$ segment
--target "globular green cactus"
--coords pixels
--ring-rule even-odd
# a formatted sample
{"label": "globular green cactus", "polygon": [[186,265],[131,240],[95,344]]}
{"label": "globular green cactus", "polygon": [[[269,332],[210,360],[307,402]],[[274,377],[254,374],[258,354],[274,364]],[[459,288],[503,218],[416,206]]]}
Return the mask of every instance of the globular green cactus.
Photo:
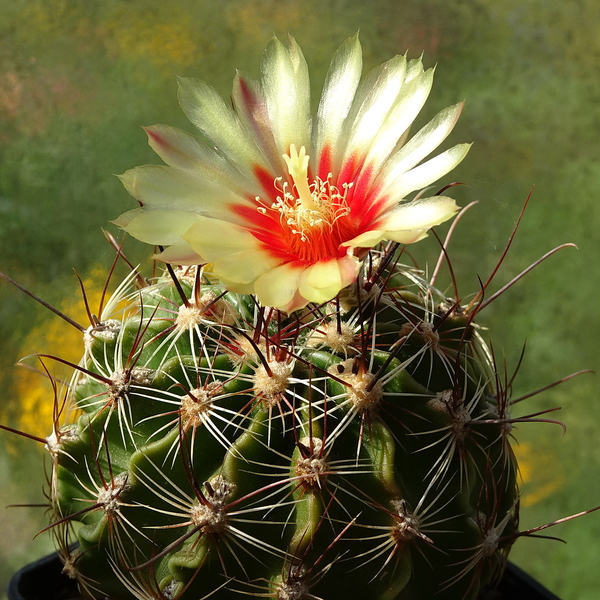
{"label": "globular green cactus", "polygon": [[[68,400],[81,414],[75,423],[55,429],[46,444],[52,456],[51,503],[54,513],[53,530],[62,541],[66,569],[92,597],[116,600],[268,597],[286,600],[349,598],[374,599],[475,598],[481,588],[500,573],[516,528],[517,486],[506,393],[499,386],[492,359],[473,319],[477,308],[466,310],[427,283],[417,270],[395,265],[394,243],[384,252],[373,253],[357,282],[330,303],[309,306],[290,315],[257,304],[252,296],[229,293],[199,268],[179,268],[143,286],[120,287],[117,298],[85,333],[85,354],[72,379]],[[68,551],[72,533],[80,545]],[[122,317],[110,315],[118,305]]]}

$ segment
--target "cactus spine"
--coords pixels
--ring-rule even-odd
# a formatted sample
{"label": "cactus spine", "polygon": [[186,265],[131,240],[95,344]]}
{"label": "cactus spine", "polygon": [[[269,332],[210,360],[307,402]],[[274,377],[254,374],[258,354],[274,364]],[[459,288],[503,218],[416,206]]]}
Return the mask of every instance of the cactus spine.
{"label": "cactus spine", "polygon": [[[46,445],[52,457],[51,502],[54,515],[52,530],[61,542],[66,572],[77,578],[83,591],[92,597],[116,600],[268,597],[286,600],[344,597],[374,599],[475,598],[480,588],[500,573],[517,524],[515,512],[518,501],[515,460],[510,445],[509,402],[474,319],[477,309],[466,310],[431,286],[418,271],[396,264],[395,243],[382,252],[372,252],[357,283],[324,305],[311,305],[289,316],[258,304],[252,296],[229,293],[199,268],[180,268],[143,286],[131,275],[102,314],[84,334],[85,352],[68,389],[68,403],[80,416],[72,423],[54,430]],[[67,548],[72,538],[80,543],[75,551]]]}

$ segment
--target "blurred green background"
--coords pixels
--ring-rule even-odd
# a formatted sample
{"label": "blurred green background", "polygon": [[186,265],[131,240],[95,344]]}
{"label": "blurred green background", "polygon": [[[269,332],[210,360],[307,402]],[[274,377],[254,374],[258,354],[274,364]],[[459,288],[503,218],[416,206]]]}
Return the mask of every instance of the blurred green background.
{"label": "blurred green background", "polygon": [[[531,186],[535,184],[532,202],[493,289],[501,286],[551,248],[567,241],[578,245],[553,256],[486,309],[479,319],[492,329],[495,353],[513,370],[525,339],[528,349],[512,395],[518,397],[585,367],[599,371],[600,322],[598,253],[600,249],[600,18],[595,0],[273,0],[189,0],[166,2],[147,0],[0,0],[0,269],[42,297],[76,315],[78,287],[72,268],[89,280],[109,267],[113,255],[100,229],[118,232],[107,222],[134,205],[113,174],[157,159],[147,146],[140,125],[165,123],[191,130],[176,101],[176,75],[201,77],[227,96],[236,67],[258,77],[260,54],[272,34],[292,33],[301,44],[312,72],[313,95],[316,100],[331,56],[342,41],[360,28],[366,70],[407,49],[411,58],[423,54],[426,66],[438,65],[433,90],[420,124],[445,106],[466,99],[466,107],[449,143],[475,142],[465,162],[443,182],[458,180],[468,185],[451,190],[462,206],[476,199],[480,203],[465,216],[449,251],[463,297],[479,289],[477,275],[485,280],[499,256]],[[568,425],[566,437],[558,425],[522,424],[516,430],[523,475],[522,529],[527,529],[600,504],[600,398],[597,378],[587,374],[522,403],[521,415],[562,405],[558,418]],[[39,377],[13,363],[34,351],[49,350],[75,358],[81,350],[76,332],[7,284],[0,281],[0,421],[45,437],[52,395]],[[42,504],[42,445],[0,433],[0,590],[16,568],[51,549],[46,534],[32,540],[44,521],[43,508],[3,508],[9,504]],[[597,600],[600,587],[600,512],[545,532],[565,538],[569,543],[520,538],[511,557],[565,600]],[[421,263],[436,256],[434,239],[410,249]],[[148,250],[129,240],[125,250],[136,260],[145,260]]]}

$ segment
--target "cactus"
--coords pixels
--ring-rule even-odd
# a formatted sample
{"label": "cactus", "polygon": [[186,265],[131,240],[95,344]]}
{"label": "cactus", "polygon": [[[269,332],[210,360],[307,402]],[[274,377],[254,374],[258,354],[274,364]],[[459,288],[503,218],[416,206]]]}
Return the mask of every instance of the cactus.
{"label": "cactus", "polygon": [[[510,448],[507,396],[499,387],[491,357],[470,312],[432,287],[417,270],[395,264],[395,243],[385,251],[373,252],[356,284],[331,302],[289,315],[257,305],[252,296],[229,293],[200,268],[179,268],[136,290],[122,286],[99,319],[85,331],[85,353],[69,387],[68,401],[82,414],[74,423],[56,429],[46,444],[52,457],[51,502],[55,515],[52,528],[62,540],[69,538],[76,522],[79,547],[65,556],[66,568],[92,596],[114,598],[230,598],[246,594],[286,599],[349,597],[382,598],[474,598],[481,587],[499,573],[517,525],[516,463]],[[123,305],[121,319],[110,314],[111,307]]]}
{"label": "cactus", "polygon": [[[512,542],[519,536],[517,464],[511,448],[510,383],[498,370],[475,318],[491,299],[483,300],[483,288],[466,306],[458,295],[449,299],[421,270],[401,264],[402,245],[421,240],[429,229],[455,215],[455,201],[440,195],[398,203],[410,192],[429,185],[460,162],[469,148],[463,143],[416,167],[449,133],[462,105],[446,108],[403,147],[408,126],[428,93],[432,72],[400,56],[370,74],[360,86],[360,47],[356,36],[341,46],[331,66],[310,149],[305,64],[296,43],[272,41],[265,54],[262,85],[236,78],[233,110],[216,100],[213,90],[200,82],[181,81],[180,99],[190,118],[220,149],[214,151],[183,132],[159,125],[148,130],[151,144],[170,166],[134,168],[121,179],[141,205],[116,222],[136,237],[159,246],[168,270],[148,282],[133,267],[112,298],[84,331],[84,353],[63,396],[56,391],[55,427],[44,443],[52,459],[48,493],[52,516],[49,529],[55,537],[68,574],[77,580],[83,595],[114,600],[185,600],[266,597],[281,600],[329,600],[340,597],[374,600],[471,600],[500,577]],[[364,141],[366,130],[376,126],[372,141]]]}

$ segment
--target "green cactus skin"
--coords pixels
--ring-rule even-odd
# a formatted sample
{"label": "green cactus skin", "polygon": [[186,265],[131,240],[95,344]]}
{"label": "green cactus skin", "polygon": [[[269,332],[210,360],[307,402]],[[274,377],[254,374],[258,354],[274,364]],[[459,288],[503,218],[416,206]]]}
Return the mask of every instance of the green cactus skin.
{"label": "green cactus skin", "polygon": [[[134,290],[133,276],[121,286],[113,305],[128,303],[118,319],[107,310],[85,334],[85,353],[69,387],[69,399],[78,416],[76,422],[55,430],[46,444],[53,460],[51,483],[52,530],[59,540],[67,573],[78,580],[83,593],[95,598],[156,600],[265,597],[286,600],[361,598],[368,600],[469,600],[500,573],[517,527],[517,465],[510,447],[509,401],[496,375],[492,358],[473,320],[477,309],[465,310],[428,284],[417,270],[392,265],[394,246],[386,253],[372,253],[357,284],[326,305],[309,307],[290,316],[257,305],[253,297],[229,293],[196,268],[177,269],[175,282],[169,274]],[[68,550],[72,538],[79,542],[77,550]]]}

